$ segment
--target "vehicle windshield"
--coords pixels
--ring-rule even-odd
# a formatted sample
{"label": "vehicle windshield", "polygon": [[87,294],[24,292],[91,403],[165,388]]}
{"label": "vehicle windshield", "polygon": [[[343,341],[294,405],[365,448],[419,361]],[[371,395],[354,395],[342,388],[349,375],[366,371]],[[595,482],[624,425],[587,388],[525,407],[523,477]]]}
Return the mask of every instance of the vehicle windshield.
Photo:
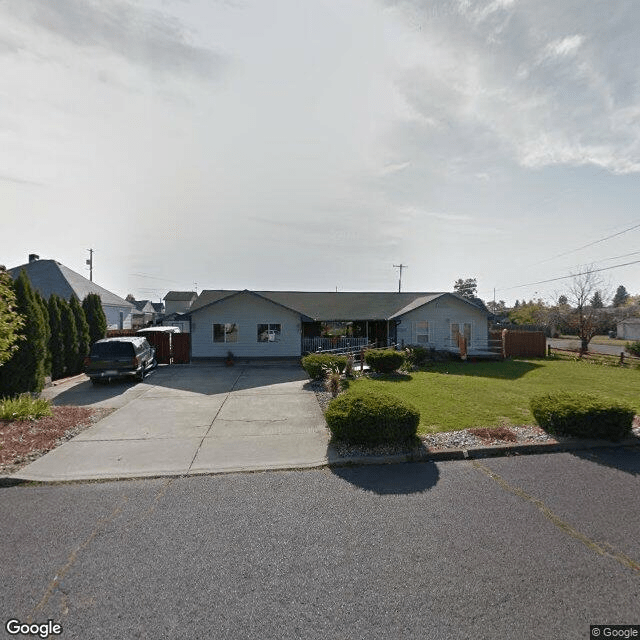
{"label": "vehicle windshield", "polygon": [[104,358],[133,357],[134,351],[133,345],[129,342],[114,341],[112,342],[95,343],[91,349],[91,357]]}

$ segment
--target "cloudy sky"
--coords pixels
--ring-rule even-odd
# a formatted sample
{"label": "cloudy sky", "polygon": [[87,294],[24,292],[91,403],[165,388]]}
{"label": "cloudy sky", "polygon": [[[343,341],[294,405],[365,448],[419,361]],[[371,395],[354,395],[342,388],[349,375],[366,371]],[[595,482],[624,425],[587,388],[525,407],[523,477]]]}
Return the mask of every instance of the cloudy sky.
{"label": "cloudy sky", "polygon": [[[397,289],[398,263],[409,265],[403,273],[404,291],[447,291],[458,277],[477,277],[480,297],[507,300],[554,297],[568,281],[542,282],[578,271],[585,264],[599,269],[640,260],[640,3],[633,0],[263,0],[0,0],[0,263],[14,268],[35,252],[85,274],[88,247],[94,249],[94,280],[118,294],[158,300],[170,289],[217,288],[384,291]],[[640,263],[601,272],[613,288],[623,283],[630,293],[640,293]]]}

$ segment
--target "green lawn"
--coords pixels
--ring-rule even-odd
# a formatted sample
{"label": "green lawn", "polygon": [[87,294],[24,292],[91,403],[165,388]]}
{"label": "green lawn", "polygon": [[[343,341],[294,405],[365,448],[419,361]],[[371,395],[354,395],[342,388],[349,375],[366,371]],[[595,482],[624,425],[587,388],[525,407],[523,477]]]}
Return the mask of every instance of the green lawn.
{"label": "green lawn", "polygon": [[624,402],[640,413],[640,370],[614,367],[574,361],[547,359],[525,359],[496,362],[458,362],[440,363],[405,376],[386,376],[376,379],[362,378],[350,383],[351,389],[379,389],[412,403],[420,410],[421,418],[418,433],[425,433],[469,428],[508,425],[536,424],[529,410],[529,401],[532,396],[542,393],[562,390],[587,392]]}

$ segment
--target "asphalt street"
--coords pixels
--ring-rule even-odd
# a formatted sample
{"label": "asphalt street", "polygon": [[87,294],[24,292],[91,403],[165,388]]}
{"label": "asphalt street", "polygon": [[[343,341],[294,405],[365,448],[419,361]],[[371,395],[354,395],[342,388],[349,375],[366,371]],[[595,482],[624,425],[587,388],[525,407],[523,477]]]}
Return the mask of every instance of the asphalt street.
{"label": "asphalt street", "polygon": [[640,449],[601,449],[584,452],[464,461],[235,474],[154,480],[0,487],[0,588],[3,620],[42,623],[50,619],[62,624],[62,638],[323,638],[489,638],[589,638],[589,624],[640,624]]}

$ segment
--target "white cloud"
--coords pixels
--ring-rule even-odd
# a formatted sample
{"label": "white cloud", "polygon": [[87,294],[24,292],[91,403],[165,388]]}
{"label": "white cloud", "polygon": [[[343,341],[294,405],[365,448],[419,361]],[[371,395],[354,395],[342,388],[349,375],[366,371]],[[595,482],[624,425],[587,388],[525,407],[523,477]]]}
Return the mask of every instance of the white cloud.
{"label": "white cloud", "polygon": [[640,84],[635,63],[640,47],[640,4],[622,3],[610,12],[601,5],[568,1],[544,0],[535,3],[455,0],[445,3],[428,0],[408,1],[394,4],[407,16],[408,24],[421,26],[414,36],[422,41],[419,59],[414,55],[397,76],[397,88],[421,118],[412,122],[410,146],[398,135],[396,154],[419,166],[418,154],[421,147],[432,156],[441,152],[448,157],[447,166],[467,166],[471,175],[483,170],[483,164],[508,158],[523,167],[596,165],[615,173],[638,172],[640,164],[640,130],[635,114],[640,102]]}
{"label": "white cloud", "polygon": [[545,48],[545,57],[561,57],[575,54],[584,42],[584,36],[580,35],[572,35],[549,43]]}
{"label": "white cloud", "polygon": [[[202,78],[217,77],[224,69],[228,59],[221,52],[194,44],[192,36],[180,21],[158,10],[146,9],[128,0],[111,0],[107,3],[89,0],[8,0],[3,8],[9,18],[19,21],[28,26],[35,26],[71,45],[89,51],[100,51],[121,57],[132,63],[158,73],[167,73],[176,75],[187,74]],[[15,51],[29,47],[33,42],[17,43],[9,39],[10,33],[0,35],[0,49]]]}

